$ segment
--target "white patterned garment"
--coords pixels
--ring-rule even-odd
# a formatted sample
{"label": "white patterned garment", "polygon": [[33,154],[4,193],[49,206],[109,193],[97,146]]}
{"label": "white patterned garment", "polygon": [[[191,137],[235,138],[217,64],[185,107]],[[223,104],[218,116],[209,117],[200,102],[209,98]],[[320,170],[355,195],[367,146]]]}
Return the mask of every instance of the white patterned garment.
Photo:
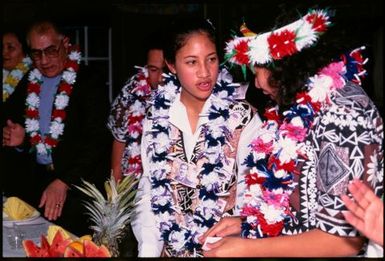
{"label": "white patterned garment", "polygon": [[340,198],[341,194],[346,194],[348,182],[355,178],[361,179],[371,187],[379,197],[383,194],[383,121],[376,107],[360,86],[348,82],[348,84],[334,94],[331,99],[331,104],[326,110],[322,108],[319,115],[315,120],[306,142],[307,148],[307,161],[303,157],[299,165],[301,176],[296,176],[295,180],[298,184],[290,199],[293,213],[296,217],[284,227],[283,233],[288,235],[301,233],[316,228],[334,235],[354,237],[358,235],[358,231],[345,221],[341,211],[347,210]]}

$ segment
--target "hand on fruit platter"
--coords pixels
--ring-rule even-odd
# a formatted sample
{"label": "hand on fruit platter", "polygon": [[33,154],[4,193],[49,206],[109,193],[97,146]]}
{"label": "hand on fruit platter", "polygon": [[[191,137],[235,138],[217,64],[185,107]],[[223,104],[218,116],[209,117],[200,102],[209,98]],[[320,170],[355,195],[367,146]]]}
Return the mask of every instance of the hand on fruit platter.
{"label": "hand on fruit platter", "polygon": [[3,129],[3,146],[17,146],[21,145],[24,139],[25,135],[25,130],[20,124],[14,123],[10,120],[7,120],[7,124]]}
{"label": "hand on fruit platter", "polygon": [[65,183],[58,179],[56,179],[49,184],[43,193],[40,201],[39,208],[45,206],[44,212],[44,216],[49,220],[55,220],[61,216],[63,207],[65,203],[68,187]]}

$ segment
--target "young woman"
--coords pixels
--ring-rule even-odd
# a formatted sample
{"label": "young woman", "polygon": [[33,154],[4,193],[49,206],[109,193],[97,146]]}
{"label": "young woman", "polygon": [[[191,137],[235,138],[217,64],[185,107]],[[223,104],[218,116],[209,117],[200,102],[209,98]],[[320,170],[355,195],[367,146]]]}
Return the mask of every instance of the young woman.
{"label": "young woman", "polygon": [[198,238],[224,215],[233,214],[235,204],[237,181],[237,171],[242,171],[246,168],[237,165],[237,160],[242,157],[250,138],[261,123],[258,117],[253,118],[251,105],[235,100],[237,84],[231,83],[231,77],[224,70],[220,71],[213,29],[210,22],[190,19],[183,19],[177,21],[170,30],[169,42],[166,46],[165,53],[166,64],[171,73],[165,77],[165,84],[159,87],[146,116],[143,127],[142,150],[143,174],[141,178],[137,195],[138,203],[137,213],[132,223],[134,232],[138,240],[140,257],[172,256],[184,257],[201,255],[201,245]]}
{"label": "young woman", "polygon": [[[366,62],[356,49],[342,59],[338,59],[343,52],[343,44],[349,43],[336,37],[342,33],[335,24],[331,29],[330,15],[327,11],[310,9],[306,15],[298,19],[298,10],[294,11],[297,21],[287,14],[280,17],[286,18],[285,25],[280,24],[272,31],[252,36],[235,38],[227,44],[227,57],[230,62],[253,68],[255,75],[255,86],[276,102],[277,106],[266,109],[266,120],[258,131],[251,145],[251,150],[244,164],[251,168],[248,174],[240,178],[246,181],[246,189],[243,196],[244,201],[240,217],[224,218],[201,237],[201,243],[208,237],[223,237],[218,242],[208,245],[209,250],[204,252],[204,256],[273,256],[277,257],[310,256],[356,256],[363,246],[364,240],[352,226],[345,220],[343,213],[346,209],[340,196],[346,193],[349,182],[354,178],[360,179],[367,184],[380,196],[383,192],[383,122],[376,107],[360,86],[351,81],[359,82],[359,75],[363,74],[362,65]],[[349,66],[357,71],[352,73]],[[354,63],[348,63],[354,58]]]}

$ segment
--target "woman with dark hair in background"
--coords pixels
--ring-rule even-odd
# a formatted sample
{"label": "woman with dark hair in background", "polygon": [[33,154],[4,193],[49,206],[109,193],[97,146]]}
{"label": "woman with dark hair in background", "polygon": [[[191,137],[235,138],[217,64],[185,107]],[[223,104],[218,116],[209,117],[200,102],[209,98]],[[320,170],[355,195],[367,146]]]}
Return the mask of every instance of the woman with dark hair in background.
{"label": "woman with dark hair in background", "polygon": [[10,30],[3,33],[2,57],[3,59],[3,81],[2,92],[3,102],[5,102],[14,91],[18,83],[32,66],[32,60],[28,57],[27,52],[27,48],[25,40],[24,41],[25,36],[18,32],[14,30]]}

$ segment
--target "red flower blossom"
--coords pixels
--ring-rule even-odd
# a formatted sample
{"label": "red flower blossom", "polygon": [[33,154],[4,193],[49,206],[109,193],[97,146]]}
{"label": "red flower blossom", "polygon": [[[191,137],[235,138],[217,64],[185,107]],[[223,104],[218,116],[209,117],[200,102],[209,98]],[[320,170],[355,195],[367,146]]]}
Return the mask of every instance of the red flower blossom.
{"label": "red flower blossom", "polygon": [[41,93],[40,92],[40,85],[36,83],[28,83],[28,85],[27,89],[28,93],[32,93],[33,92],[37,94]]}
{"label": "red flower blossom", "polygon": [[65,110],[62,110],[54,109],[52,113],[52,119],[59,117],[60,118],[63,120],[66,118],[66,114]]}
{"label": "red flower blossom", "polygon": [[137,122],[139,122],[140,123],[144,117],[144,115],[141,115],[137,116],[129,116],[128,119],[128,124],[133,124]]}
{"label": "red flower blossom", "polygon": [[282,31],[277,33],[273,33],[269,36],[267,40],[269,45],[270,52],[272,57],[277,60],[281,59],[286,56],[294,53],[298,51],[297,50],[295,43],[296,34],[295,33],[288,30],[284,30]]}
{"label": "red flower blossom", "polygon": [[39,114],[38,110],[32,109],[27,109],[26,112],[26,116],[29,118],[37,119],[39,115]]}
{"label": "red flower blossom", "polygon": [[263,234],[268,236],[271,237],[277,236],[281,234],[284,225],[283,221],[277,222],[272,224],[268,224],[264,217],[262,213],[257,213],[257,217],[262,230]]}
{"label": "red flower blossom", "polygon": [[71,95],[72,91],[72,86],[67,83],[64,81],[63,80],[59,87],[59,92],[64,92],[69,96]]}
{"label": "red flower blossom", "polygon": [[45,138],[45,143],[50,146],[52,147],[56,147],[56,146],[58,142],[59,141],[48,136]]}
{"label": "red flower blossom", "polygon": [[79,67],[78,63],[75,61],[71,60],[67,60],[66,63],[66,65],[64,65],[68,68],[71,67],[74,71],[78,71]]}
{"label": "red flower blossom", "polygon": [[316,31],[317,32],[325,32],[327,28],[327,19],[325,16],[315,13],[314,13],[307,16],[306,19],[311,25],[312,23],[312,29]]}
{"label": "red flower blossom", "polygon": [[140,155],[138,155],[134,157],[130,157],[128,160],[128,162],[131,166],[131,164],[141,164],[141,159]]}
{"label": "red flower blossom", "polygon": [[300,104],[304,104],[311,103],[311,98],[308,94],[308,92],[299,92],[301,93],[297,93],[296,98],[297,102]]}
{"label": "red flower blossom", "polygon": [[37,143],[41,142],[41,138],[40,135],[36,135],[30,138],[30,140],[31,144],[34,145],[39,144]]}
{"label": "red flower blossom", "polygon": [[248,41],[240,41],[239,43],[234,46],[235,53],[234,58],[235,59],[237,63],[241,64],[239,65],[249,64],[249,58],[247,54],[248,50]]}
{"label": "red flower blossom", "polygon": [[265,182],[266,178],[264,177],[259,177],[258,174],[254,173],[250,173],[245,176],[245,182],[248,187],[249,187],[254,184],[261,184]]}
{"label": "red flower blossom", "polygon": [[268,121],[269,120],[270,120],[278,122],[280,121],[280,118],[278,114],[277,110],[269,110],[272,108],[267,108],[264,113],[264,117],[266,117]]}

